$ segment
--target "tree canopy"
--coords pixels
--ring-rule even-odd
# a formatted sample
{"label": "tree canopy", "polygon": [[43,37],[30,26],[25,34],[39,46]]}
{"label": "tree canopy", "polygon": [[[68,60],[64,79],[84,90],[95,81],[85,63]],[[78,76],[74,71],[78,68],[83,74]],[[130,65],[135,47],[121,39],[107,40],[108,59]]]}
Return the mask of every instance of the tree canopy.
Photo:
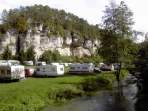
{"label": "tree canopy", "polygon": [[100,51],[102,56],[109,62],[124,62],[128,59],[126,58],[130,58],[132,52],[136,51],[136,48],[130,48],[136,46],[134,42],[132,40],[132,27],[133,23],[134,23],[132,19],[133,15],[133,14],[126,4],[125,4],[122,0],[118,6],[115,2],[111,2],[109,6],[107,6],[104,12],[103,21],[103,28],[101,32],[102,37],[101,40],[102,42],[101,46],[102,46]]}
{"label": "tree canopy", "polygon": [[98,38],[99,36],[99,30],[98,26],[90,25],[89,25],[87,21],[74,15],[70,13],[67,13],[63,10],[61,10],[53,9],[47,6],[37,5],[33,5],[35,6],[30,6],[22,7],[15,9],[11,9],[8,11],[4,10],[2,16],[3,24],[8,24],[9,26],[9,28],[13,28],[17,30],[20,33],[25,33],[28,28],[33,27],[34,23],[38,23],[43,24],[44,28],[47,27],[48,27],[51,33],[52,34],[56,34],[60,35],[64,37],[67,30],[71,32],[74,32],[80,35],[80,37],[94,38]]}

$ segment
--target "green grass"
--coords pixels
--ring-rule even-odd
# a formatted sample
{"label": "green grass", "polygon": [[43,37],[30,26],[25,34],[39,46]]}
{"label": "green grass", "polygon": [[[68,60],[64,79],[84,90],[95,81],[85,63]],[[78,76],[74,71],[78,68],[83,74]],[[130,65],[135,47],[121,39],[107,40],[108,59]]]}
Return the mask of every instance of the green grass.
{"label": "green grass", "polygon": [[[69,75],[61,77],[51,78],[28,78],[25,80],[21,80],[20,82],[4,83],[0,83],[0,111],[36,111],[45,106],[51,104],[49,105],[54,105],[57,98],[57,96],[64,97],[64,95],[59,95],[59,93],[68,93],[71,99],[73,93],[75,94],[79,94],[83,91],[78,87],[85,78],[94,77],[101,77],[111,80],[109,81],[114,81],[115,79],[114,74],[106,73],[103,74],[98,74],[98,76],[94,75],[81,76],[75,75]],[[68,98],[70,98],[69,97],[65,97]]]}

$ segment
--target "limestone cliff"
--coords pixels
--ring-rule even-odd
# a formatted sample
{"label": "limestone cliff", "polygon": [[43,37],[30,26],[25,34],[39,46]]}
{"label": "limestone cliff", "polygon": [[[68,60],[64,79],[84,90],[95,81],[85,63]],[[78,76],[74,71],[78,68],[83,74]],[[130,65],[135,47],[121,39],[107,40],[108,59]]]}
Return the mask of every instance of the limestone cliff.
{"label": "limestone cliff", "polygon": [[34,28],[34,30],[32,29],[28,29],[28,32],[25,34],[18,34],[13,30],[6,31],[8,32],[2,36],[4,37],[0,37],[0,53],[2,53],[7,45],[12,52],[13,55],[15,55],[19,46],[20,49],[26,50],[30,47],[33,46],[36,53],[36,58],[38,58],[42,55],[44,51],[49,50],[54,51],[58,51],[61,55],[68,56],[72,56],[70,55],[82,57],[85,56],[91,56],[91,55],[96,53],[97,49],[98,47],[99,49],[100,44],[99,40],[95,39],[84,39],[82,40],[80,36],[77,34],[71,34],[69,31],[64,38],[59,35],[52,35],[52,33],[49,37],[50,30],[43,30],[42,25],[39,26]]}

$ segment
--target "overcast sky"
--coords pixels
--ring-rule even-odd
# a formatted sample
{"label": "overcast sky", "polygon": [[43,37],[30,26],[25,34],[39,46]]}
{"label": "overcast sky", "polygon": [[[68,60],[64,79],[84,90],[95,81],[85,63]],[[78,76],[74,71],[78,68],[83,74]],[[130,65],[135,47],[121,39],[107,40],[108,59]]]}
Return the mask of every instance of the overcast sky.
{"label": "overcast sky", "polygon": [[[70,12],[80,17],[85,19],[86,20],[91,24],[100,24],[101,22],[101,18],[103,15],[103,11],[105,8],[105,6],[109,4],[110,0],[0,0],[0,13],[1,13],[3,9],[8,9],[6,10],[13,8],[17,8],[21,6],[25,6],[37,4],[47,5],[51,7],[52,8],[63,9],[67,12]],[[134,29],[139,30],[144,32],[148,32],[148,13],[147,15],[148,7],[148,0],[123,0],[133,12],[134,14],[134,20],[135,22]],[[122,0],[113,0],[116,1],[118,3]]]}

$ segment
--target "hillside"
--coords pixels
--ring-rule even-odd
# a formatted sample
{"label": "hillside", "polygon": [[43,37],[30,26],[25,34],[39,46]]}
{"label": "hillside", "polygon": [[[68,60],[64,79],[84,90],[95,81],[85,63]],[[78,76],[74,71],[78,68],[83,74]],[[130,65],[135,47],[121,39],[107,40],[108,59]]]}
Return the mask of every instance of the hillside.
{"label": "hillside", "polygon": [[11,50],[13,55],[17,55],[21,50],[27,51],[26,50],[32,46],[36,54],[36,58],[40,58],[40,57],[45,51],[49,50],[53,52],[57,51],[60,55],[67,56],[79,56],[77,57],[90,56],[96,54],[98,49],[100,45],[100,35],[98,26],[89,25],[86,21],[70,13],[67,13],[63,10],[51,9],[50,7],[46,6],[39,5],[35,5],[33,6],[21,7],[17,9],[12,9],[8,11],[4,10],[2,14],[2,23],[0,26],[0,53],[3,53],[7,46]]}

